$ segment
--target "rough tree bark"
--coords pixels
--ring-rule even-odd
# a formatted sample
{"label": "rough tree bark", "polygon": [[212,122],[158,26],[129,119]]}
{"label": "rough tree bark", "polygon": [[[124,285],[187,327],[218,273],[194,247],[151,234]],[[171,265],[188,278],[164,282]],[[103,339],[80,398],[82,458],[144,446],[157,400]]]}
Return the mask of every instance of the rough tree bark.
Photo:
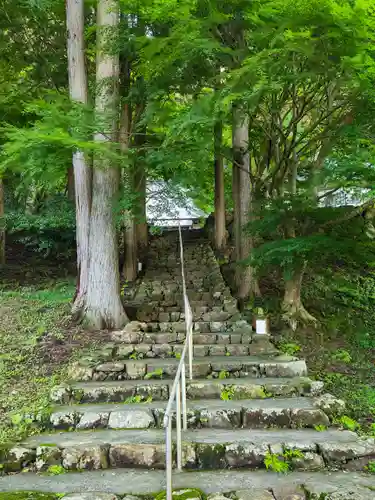
{"label": "rough tree bark", "polygon": [[[73,307],[73,314],[76,315],[84,306],[87,294],[89,267],[89,236],[91,201],[91,179],[92,173],[82,151],[77,150],[73,154],[73,169],[74,175],[70,175],[69,179],[74,182],[74,186],[76,210],[76,231],[77,253],[77,273],[78,277],[76,295]],[[67,48],[70,98],[85,105],[87,102],[87,78],[85,62],[84,27],[84,0],[66,0],[67,36]]]}
{"label": "rough tree bark", "polygon": [[[142,126],[142,127],[137,126],[134,139],[134,147],[139,150],[136,157],[134,168],[134,182],[135,192],[137,195],[137,205],[135,210],[137,229],[137,242],[140,259],[143,260],[147,252],[148,240],[148,228],[146,214],[146,186],[147,176],[143,158],[144,155],[142,149],[146,141],[147,131],[146,127]],[[136,111],[136,116],[140,119],[144,110],[144,106],[142,103]]]}
{"label": "rough tree bark", "polygon": [[[124,246],[124,257],[125,257],[122,271],[125,279],[129,281],[134,281],[137,276],[137,230],[135,218],[132,210],[129,210],[125,215]],[[129,105],[125,104],[121,110],[120,123],[120,149],[125,155],[129,147],[131,123],[130,115],[131,113]],[[128,184],[131,189],[134,190],[134,179],[132,166],[130,166],[127,173],[123,177],[123,182]]]}
{"label": "rough tree bark", "polygon": [[[114,218],[113,207],[115,198],[118,193],[118,187],[119,178],[118,169],[113,167],[107,159],[102,156],[97,155],[94,159],[92,204],[89,239],[90,257],[90,264],[87,299],[84,314],[84,320],[87,326],[98,329],[107,328],[120,328],[128,321],[120,297],[117,239]],[[95,105],[97,113],[103,115],[107,130],[95,135],[95,141],[106,142],[114,139],[117,135],[117,101],[119,69],[118,55],[108,54],[106,50],[108,29],[112,31],[118,27],[119,19],[118,3],[114,0],[98,0],[97,9],[97,65],[96,74],[97,92]]]}
{"label": "rough tree bark", "polygon": [[[306,322],[316,322],[316,320],[305,308],[302,302],[301,293],[303,277],[306,269],[307,262],[303,262],[295,265],[289,276],[284,279],[285,285],[284,297],[282,302],[283,318],[290,325],[293,330],[295,330],[299,321]],[[290,170],[289,187],[290,193],[294,196],[297,192],[297,182],[298,168],[297,159],[294,155]],[[293,218],[289,218],[287,225],[285,229],[285,234],[287,238],[295,238],[296,236],[295,220]]]}
{"label": "rough tree bark", "polygon": [[223,250],[226,243],[226,229],[225,206],[224,183],[224,175],[223,158],[221,150],[222,146],[222,122],[216,121],[214,129],[214,158],[215,180],[215,245],[217,250]]}
{"label": "rough tree bark", "polygon": [[67,195],[69,200],[73,202],[74,200],[75,202],[75,195],[74,176],[74,169],[73,165],[68,168],[67,177]]}
{"label": "rough tree bark", "polygon": [[[236,262],[241,261],[249,257],[252,249],[252,236],[243,230],[244,226],[250,221],[251,203],[251,191],[250,162],[248,150],[249,134],[249,118],[240,106],[233,107],[233,127],[232,131],[233,153],[233,190],[234,212],[234,239]],[[256,295],[260,295],[259,285],[255,277],[255,273],[251,266],[245,266],[238,264],[236,271],[236,279],[237,297],[243,301],[250,297]]]}
{"label": "rough tree bark", "polygon": [[3,218],[5,214],[4,205],[4,185],[2,180],[0,177],[0,265],[5,265],[6,256],[5,249],[5,223]]}
{"label": "rough tree bark", "polygon": [[317,320],[306,310],[302,302],[301,296],[302,282],[305,271],[306,263],[304,263],[294,269],[289,278],[285,280],[285,288],[282,306],[284,320],[290,325],[293,330],[295,330],[299,321],[316,323]]}

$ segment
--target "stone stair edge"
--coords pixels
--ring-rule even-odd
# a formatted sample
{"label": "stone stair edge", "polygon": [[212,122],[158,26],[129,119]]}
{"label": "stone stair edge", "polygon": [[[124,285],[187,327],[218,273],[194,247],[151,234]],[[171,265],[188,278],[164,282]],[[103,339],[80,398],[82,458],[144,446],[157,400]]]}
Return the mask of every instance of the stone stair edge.
{"label": "stone stair edge", "polygon": [[[351,474],[341,471],[322,471],[313,473],[300,471],[293,472],[293,477],[263,470],[242,470],[224,471],[184,471],[173,476],[173,486],[176,491],[196,493],[202,491],[207,496],[207,500],[223,500],[236,498],[240,500],[289,500],[293,498],[300,500],[316,498],[355,500],[373,500],[373,493],[375,486],[375,479],[367,474],[361,473]],[[60,476],[46,476],[27,473],[0,477],[0,492],[30,491],[53,495],[64,495],[65,500],[147,500],[159,497],[159,493],[165,491],[165,471],[156,470],[150,471],[131,468],[73,472]],[[198,500],[199,496],[191,495]]]}
{"label": "stone stair edge", "polygon": [[[306,362],[297,358],[284,357],[240,356],[206,356],[193,359],[193,377],[219,377],[221,373],[234,373],[235,378],[248,375],[276,377],[307,376]],[[108,380],[162,378],[174,378],[179,364],[180,360],[175,358],[148,358],[101,363],[94,359],[85,358],[70,364],[66,379],[71,381]]]}
{"label": "stone stair edge", "polygon": [[[317,396],[322,393],[324,386],[322,382],[312,380],[307,377],[281,378],[260,378],[245,378],[205,379],[186,380],[187,396],[188,401],[206,398],[220,400],[227,397],[234,400],[282,397],[292,397],[302,396],[306,397]],[[136,401],[138,397],[140,402],[147,400],[168,400],[173,379],[165,379],[161,380],[139,380],[84,382],[67,383],[56,386],[51,390],[50,399],[53,403],[59,404],[109,402],[124,402],[128,400]]]}
{"label": "stone stair edge", "polygon": [[[184,433],[183,444],[183,467],[189,469],[219,469],[248,467],[253,468],[264,468],[267,456],[276,455],[293,469],[317,471],[326,468],[347,468],[348,462],[352,471],[358,466],[361,471],[375,455],[375,439],[359,439],[355,434],[341,431],[323,433],[308,431],[305,438],[303,430],[276,433],[268,432],[258,433],[241,430],[231,432],[203,430]],[[39,472],[48,470],[50,465],[61,466],[67,471],[82,470],[93,470],[134,466],[160,469],[165,467],[165,436],[163,431],[98,431],[94,433],[76,433],[68,435],[41,435],[38,440],[34,438],[9,451],[3,467],[6,472],[15,472],[26,465]]]}
{"label": "stone stair edge", "polygon": [[[332,398],[331,406],[327,405],[328,395],[312,398],[288,398],[226,401],[222,400],[189,400],[187,414],[188,428],[211,428],[228,429],[251,428],[326,428],[332,425],[332,416],[339,410],[344,411],[338,405],[342,401]],[[76,404],[64,406],[55,406],[49,418],[49,422],[45,423],[44,428],[72,431],[82,429],[137,429],[162,428],[167,400],[131,404],[116,403]],[[175,426],[175,411],[172,415],[173,426]]]}

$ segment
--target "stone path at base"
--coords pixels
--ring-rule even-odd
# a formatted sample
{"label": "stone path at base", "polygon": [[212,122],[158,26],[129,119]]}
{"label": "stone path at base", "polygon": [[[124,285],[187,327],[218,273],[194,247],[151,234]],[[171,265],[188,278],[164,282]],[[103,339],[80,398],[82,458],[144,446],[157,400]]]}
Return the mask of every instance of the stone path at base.
{"label": "stone path at base", "polygon": [[[375,500],[375,477],[361,473],[368,464],[375,461],[375,440],[337,429],[335,421],[345,410],[345,403],[323,392],[324,385],[307,377],[306,361],[278,352],[266,335],[255,335],[251,326],[242,316],[223,279],[213,253],[205,240],[186,241],[185,252],[188,291],[194,317],[194,379],[187,382],[188,430],[183,436],[182,472],[173,474],[173,488],[199,488],[208,494],[236,492],[230,496],[212,497],[207,500],[321,500],[320,494],[327,494],[324,500]],[[131,306],[137,317],[122,330],[112,333],[112,341],[93,351],[89,350],[70,366],[68,382],[51,390],[51,401],[55,406],[42,434],[31,437],[21,444],[0,451],[0,465],[4,475],[0,477],[0,492],[27,490],[58,493],[73,493],[66,500],[118,500],[127,494],[145,495],[151,500],[165,485],[165,448],[163,418],[185,337],[177,234],[172,234],[153,240],[146,272]],[[280,475],[265,470],[266,458],[288,463],[289,474]],[[55,476],[47,475],[51,467],[66,473]],[[26,469],[31,472],[14,474]]]}
{"label": "stone path at base", "polygon": [[[218,492],[222,493],[248,489],[253,489],[265,491],[269,490],[273,491],[276,500],[299,500],[303,497],[285,497],[286,491],[301,485],[311,494],[319,495],[323,493],[331,494],[335,493],[334,499],[347,500],[375,500],[375,479],[365,475],[339,472],[335,473],[318,473],[295,472],[290,475],[284,475],[263,471],[233,471],[195,472],[174,474],[174,488],[198,488],[208,494]],[[26,490],[62,493],[91,491],[111,493],[122,496],[127,494],[142,495],[159,492],[165,488],[165,475],[163,471],[142,471],[134,469],[112,470],[71,473],[54,477],[38,476],[28,473],[0,478],[0,491]],[[257,500],[261,498],[255,496],[250,500]]]}

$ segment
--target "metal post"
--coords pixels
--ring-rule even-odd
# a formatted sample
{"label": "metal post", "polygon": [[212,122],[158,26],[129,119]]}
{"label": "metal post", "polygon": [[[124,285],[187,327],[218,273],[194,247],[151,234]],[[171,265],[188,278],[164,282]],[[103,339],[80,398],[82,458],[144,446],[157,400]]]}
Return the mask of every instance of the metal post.
{"label": "metal post", "polygon": [[166,500],[172,500],[172,434],[172,421],[170,417],[168,419],[168,424],[166,428]]}
{"label": "metal post", "polygon": [[186,390],[186,372],[185,374],[186,366],[184,362],[183,364],[181,374],[181,383],[182,403],[182,410],[183,426],[183,430],[186,431],[187,429],[187,411]]}
{"label": "metal post", "polygon": [[179,380],[177,385],[176,394],[176,423],[177,445],[177,470],[182,472],[182,442],[181,419],[181,385]]}
{"label": "metal post", "polygon": [[192,330],[192,326],[190,322],[190,324],[188,333],[188,339],[189,345],[188,349],[189,359],[189,377],[191,381],[193,378],[193,343]]}

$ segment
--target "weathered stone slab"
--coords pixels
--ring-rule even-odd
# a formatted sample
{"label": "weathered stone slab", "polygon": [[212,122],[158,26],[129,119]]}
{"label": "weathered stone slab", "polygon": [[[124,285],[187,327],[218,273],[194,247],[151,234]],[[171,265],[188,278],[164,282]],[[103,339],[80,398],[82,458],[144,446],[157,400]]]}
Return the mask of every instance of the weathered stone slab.
{"label": "weathered stone slab", "polygon": [[161,469],[165,468],[165,444],[150,444],[138,443],[136,444],[126,444],[112,445],[109,452],[110,463],[112,467],[137,467],[156,468]]}
{"label": "weathered stone slab", "polygon": [[262,465],[264,461],[266,455],[269,449],[267,444],[250,444],[232,443],[225,446],[225,458],[229,466],[233,468],[244,467],[258,467]]}
{"label": "weathered stone slab", "polygon": [[80,419],[76,426],[77,429],[82,430],[90,429],[103,428],[107,427],[109,419],[109,412],[85,412]]}
{"label": "weathered stone slab", "polygon": [[154,425],[154,418],[152,412],[149,410],[120,410],[111,412],[109,418],[108,427],[114,429],[137,429],[148,428]]}

